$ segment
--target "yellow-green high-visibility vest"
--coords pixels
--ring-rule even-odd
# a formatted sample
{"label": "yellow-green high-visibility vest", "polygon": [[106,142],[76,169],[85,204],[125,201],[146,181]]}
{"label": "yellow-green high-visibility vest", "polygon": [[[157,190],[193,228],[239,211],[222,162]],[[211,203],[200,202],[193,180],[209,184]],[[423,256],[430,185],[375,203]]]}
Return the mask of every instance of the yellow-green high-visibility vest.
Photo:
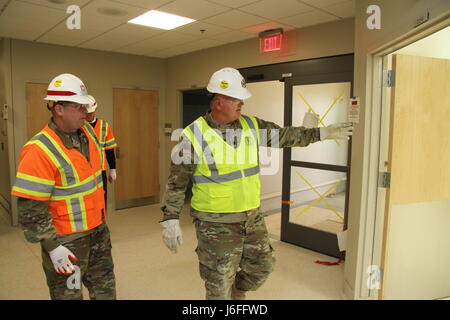
{"label": "yellow-green high-visibility vest", "polygon": [[225,141],[220,133],[211,128],[203,117],[199,117],[190,125],[184,129],[183,134],[192,144],[197,157],[197,165],[193,177],[193,182],[191,206],[197,211],[217,213],[225,213],[242,212],[260,207],[260,188],[258,147],[260,138],[258,125],[256,119],[250,116],[241,116],[239,120],[243,130],[228,130],[229,138],[240,134],[239,145],[235,148]]}

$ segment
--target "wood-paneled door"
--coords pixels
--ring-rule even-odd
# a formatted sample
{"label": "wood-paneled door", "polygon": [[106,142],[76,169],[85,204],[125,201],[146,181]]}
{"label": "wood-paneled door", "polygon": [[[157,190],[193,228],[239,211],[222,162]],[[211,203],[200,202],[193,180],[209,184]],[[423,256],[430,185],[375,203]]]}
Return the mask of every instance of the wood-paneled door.
{"label": "wood-paneled door", "polygon": [[390,174],[390,186],[386,192],[382,255],[382,275],[380,299],[436,299],[450,295],[450,237],[448,232],[450,216],[450,59],[441,59],[395,54],[393,58],[393,69],[396,81],[390,91],[390,122],[387,170]]}
{"label": "wood-paneled door", "polygon": [[158,91],[150,90],[124,89],[114,88],[113,93],[114,117],[114,132],[118,145],[116,153],[117,159],[117,171],[118,177],[115,183],[115,193],[116,209],[120,209],[159,202],[160,193],[159,176],[159,100]]}
{"label": "wood-paneled door", "polygon": [[26,83],[26,95],[27,111],[26,115],[27,125],[27,140],[31,139],[35,134],[42,130],[49,121],[51,117],[51,113],[47,110],[46,103],[44,99],[47,95],[48,84],[34,83]]}

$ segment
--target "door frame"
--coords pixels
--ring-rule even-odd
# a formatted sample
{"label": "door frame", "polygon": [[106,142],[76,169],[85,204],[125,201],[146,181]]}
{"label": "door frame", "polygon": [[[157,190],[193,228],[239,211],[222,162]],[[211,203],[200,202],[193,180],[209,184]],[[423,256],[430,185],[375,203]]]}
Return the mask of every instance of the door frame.
{"label": "door frame", "polygon": [[389,136],[385,130],[390,126],[382,126],[384,117],[389,108],[389,101],[383,97],[383,68],[387,63],[387,56],[404,47],[428,36],[444,28],[450,24],[450,13],[446,13],[432,21],[417,27],[398,38],[372,50],[367,56],[367,65],[365,102],[366,116],[365,122],[369,125],[366,134],[369,137],[367,147],[368,158],[363,170],[366,176],[362,185],[365,190],[362,194],[361,202],[366,214],[361,216],[360,227],[360,234],[354,236],[360,239],[362,246],[358,259],[359,270],[357,275],[360,281],[360,288],[355,288],[361,298],[380,299],[380,290],[368,288],[367,284],[370,279],[368,270],[373,266],[380,267],[382,261],[385,203],[385,191],[379,188],[379,171],[381,158],[387,147]]}
{"label": "door frame", "polygon": [[[281,240],[290,243],[331,256],[339,257],[340,253],[338,245],[338,239],[335,233],[328,232],[301,225],[290,223],[289,219],[291,207],[289,203],[290,199],[291,173],[292,167],[299,167],[333,171],[346,173],[346,184],[344,222],[343,230],[347,230],[350,183],[351,140],[351,138],[348,144],[347,166],[305,162],[292,160],[291,148],[287,148],[283,150],[283,164],[282,211],[281,234]],[[293,87],[297,85],[318,84],[350,82],[350,96],[353,96],[353,55],[346,56],[316,61],[316,67],[313,74],[290,77],[285,79],[285,93],[284,126],[292,126],[292,99]]]}

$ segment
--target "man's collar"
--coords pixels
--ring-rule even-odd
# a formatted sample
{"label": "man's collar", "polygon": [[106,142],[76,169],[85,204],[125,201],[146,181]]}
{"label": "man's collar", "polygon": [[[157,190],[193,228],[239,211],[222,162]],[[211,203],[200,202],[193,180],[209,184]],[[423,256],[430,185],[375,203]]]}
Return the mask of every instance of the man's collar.
{"label": "man's collar", "polygon": [[58,128],[56,124],[53,121],[53,117],[49,122],[48,124],[49,128],[53,130],[58,136],[61,140],[66,148],[73,148],[74,146],[72,141],[71,136],[78,135],[80,129],[73,133],[69,133],[65,132]]}
{"label": "man's collar", "polygon": [[238,119],[226,125],[223,125],[217,122],[213,119],[211,110],[204,115],[204,117],[205,119],[210,126],[214,128],[222,129],[226,129],[231,127],[236,121],[240,121]]}

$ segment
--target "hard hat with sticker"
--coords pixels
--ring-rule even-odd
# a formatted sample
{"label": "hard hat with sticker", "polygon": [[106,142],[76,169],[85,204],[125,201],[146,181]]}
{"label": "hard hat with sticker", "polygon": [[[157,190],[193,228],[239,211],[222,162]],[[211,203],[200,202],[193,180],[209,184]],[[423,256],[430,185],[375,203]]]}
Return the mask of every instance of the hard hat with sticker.
{"label": "hard hat with sticker", "polygon": [[54,84],[55,87],[60,87],[62,83],[62,80],[56,80]]}
{"label": "hard hat with sticker", "polygon": [[227,89],[229,85],[228,81],[224,80],[223,79],[220,83],[220,87],[223,89]]}

